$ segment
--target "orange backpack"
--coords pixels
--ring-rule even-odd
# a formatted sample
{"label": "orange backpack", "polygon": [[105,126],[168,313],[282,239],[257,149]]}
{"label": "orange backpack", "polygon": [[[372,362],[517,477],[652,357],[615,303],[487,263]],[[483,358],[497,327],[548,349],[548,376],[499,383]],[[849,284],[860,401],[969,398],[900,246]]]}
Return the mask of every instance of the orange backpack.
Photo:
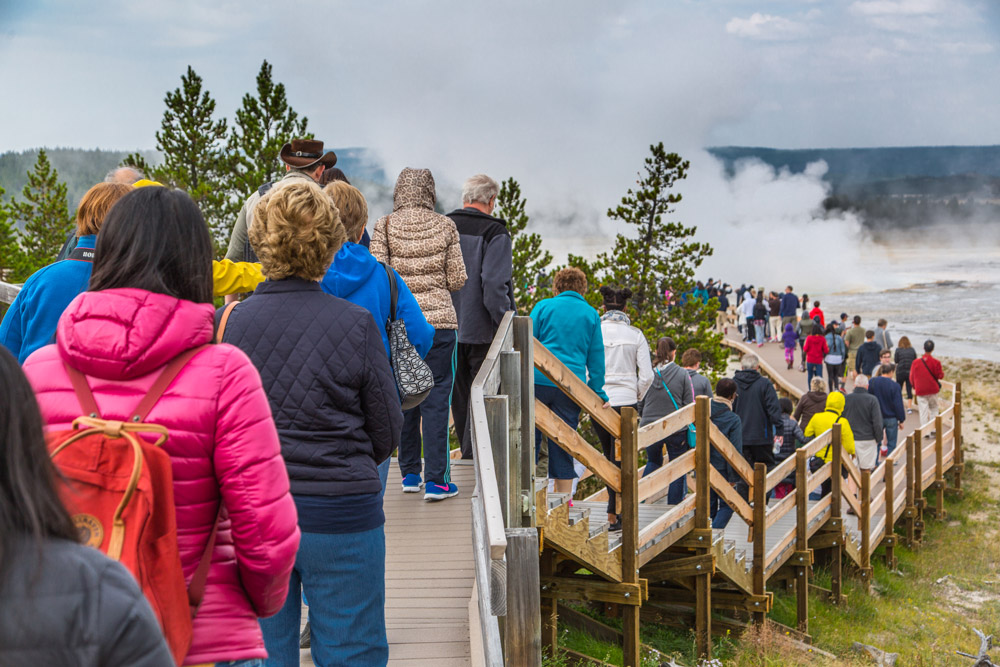
{"label": "orange backpack", "polygon": [[[181,664],[191,646],[192,621],[202,600],[221,513],[221,508],[201,559],[188,587],[185,583],[178,547],[171,458],[161,447],[170,434],[162,425],[142,423],[144,418],[186,363],[206,346],[201,346],[178,356],[166,366],[127,422],[103,420],[85,375],[67,365],[67,372],[85,415],[73,421],[72,430],[50,433],[47,438],[50,453],[63,478],[59,494],[80,532],[80,542],[99,549],[113,559],[120,561],[135,577],[156,614],[176,663]],[[136,437],[135,433],[151,433],[159,436],[155,443]]]}

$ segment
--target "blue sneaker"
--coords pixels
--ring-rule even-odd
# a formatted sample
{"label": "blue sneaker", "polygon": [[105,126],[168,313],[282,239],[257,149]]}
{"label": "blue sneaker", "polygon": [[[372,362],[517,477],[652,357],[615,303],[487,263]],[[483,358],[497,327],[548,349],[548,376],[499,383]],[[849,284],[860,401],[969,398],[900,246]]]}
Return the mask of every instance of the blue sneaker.
{"label": "blue sneaker", "polygon": [[458,495],[458,489],[456,485],[452,483],[445,484],[431,483],[430,482],[425,485],[425,491],[424,500],[438,501]]}
{"label": "blue sneaker", "polygon": [[402,489],[404,493],[419,493],[421,486],[423,486],[420,474],[410,474],[404,475],[402,482]]}

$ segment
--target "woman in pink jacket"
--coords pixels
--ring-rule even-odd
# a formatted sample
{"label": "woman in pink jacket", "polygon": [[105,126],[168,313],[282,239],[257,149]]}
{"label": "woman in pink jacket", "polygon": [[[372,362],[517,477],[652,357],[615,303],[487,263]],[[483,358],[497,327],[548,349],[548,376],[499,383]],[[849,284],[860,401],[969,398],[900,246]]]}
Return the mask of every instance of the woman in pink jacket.
{"label": "woman in pink jacket", "polygon": [[[261,664],[267,654],[257,619],[275,614],[283,605],[299,541],[296,512],[270,409],[257,371],[243,352],[231,345],[212,345],[191,358],[144,420],[167,427],[170,435],[164,447],[172,459],[179,548],[185,576],[189,581],[207,545],[221,502],[222,514],[203,600],[194,622],[192,646],[183,664],[225,663],[246,666]],[[186,194],[164,188],[144,188],[128,194],[111,209],[98,237],[90,288],[71,303],[59,321],[56,344],[39,349],[24,364],[49,429],[66,429],[82,412],[64,365],[85,373],[104,419],[126,419],[168,362],[185,351],[213,341],[211,242],[201,212]]]}

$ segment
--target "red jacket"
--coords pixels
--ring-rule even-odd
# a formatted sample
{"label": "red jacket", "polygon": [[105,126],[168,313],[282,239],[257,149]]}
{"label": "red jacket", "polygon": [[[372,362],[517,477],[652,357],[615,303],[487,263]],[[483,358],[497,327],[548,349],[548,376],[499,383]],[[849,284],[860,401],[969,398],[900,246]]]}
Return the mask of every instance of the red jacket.
{"label": "red jacket", "polygon": [[912,362],[910,371],[909,380],[914,392],[918,396],[934,395],[940,391],[940,385],[935,381],[943,379],[944,375],[941,363],[929,354],[925,354],[920,358]]}
{"label": "red jacket", "polygon": [[[168,427],[170,436],[163,447],[172,458],[179,549],[185,577],[191,578],[203,553],[221,501],[226,513],[219,527],[203,601],[194,623],[192,645],[184,664],[191,665],[267,657],[258,619],[275,614],[284,603],[299,541],[296,510],[271,411],[257,371],[243,351],[226,343],[199,352],[176,377],[145,420]],[[87,375],[103,418],[124,420],[150,387],[165,364],[183,351],[212,341],[214,309],[211,304],[199,304],[134,288],[81,293],[59,319],[56,344],[37,349],[26,361],[23,368],[35,390],[45,423],[52,429],[65,429],[82,413],[63,364],[70,365]]]}
{"label": "red jacket", "polygon": [[818,315],[820,322],[820,326],[825,328],[825,318],[822,310],[818,307],[814,307],[809,314],[809,319],[815,319]]}
{"label": "red jacket", "polygon": [[809,335],[806,339],[803,347],[806,357],[807,363],[819,364],[823,363],[824,358],[829,352],[829,347],[824,336],[820,335]]}

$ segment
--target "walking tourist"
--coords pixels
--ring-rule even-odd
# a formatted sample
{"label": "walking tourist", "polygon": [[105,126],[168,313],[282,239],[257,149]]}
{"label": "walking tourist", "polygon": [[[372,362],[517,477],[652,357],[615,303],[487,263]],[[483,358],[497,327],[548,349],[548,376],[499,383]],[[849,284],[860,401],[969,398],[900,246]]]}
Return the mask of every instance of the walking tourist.
{"label": "walking tourist", "polygon": [[781,318],[782,330],[786,328],[788,324],[796,325],[797,321],[798,298],[793,292],[793,287],[790,285],[785,288],[785,293],[781,296],[779,313]]}
{"label": "walking tourist", "polygon": [[[657,421],[693,402],[694,392],[690,376],[685,370],[674,363],[677,347],[673,339],[668,337],[658,339],[654,358],[653,381],[642,402],[642,412],[640,427]],[[673,460],[687,452],[690,447],[687,427],[646,448],[647,462],[643,474],[648,475],[662,466],[664,461],[663,452],[665,446],[669,460]],[[668,504],[675,505],[683,500],[686,489],[686,476],[671,483],[668,489]]]}
{"label": "walking tourist", "polygon": [[433,372],[434,386],[421,404],[404,412],[403,428],[399,446],[399,462],[404,493],[419,493],[421,485],[421,451],[423,455],[425,500],[439,500],[456,496],[460,490],[450,481],[449,418],[457,345],[457,317],[452,297],[466,283],[466,273],[457,229],[451,219],[434,211],[436,196],[434,178],[429,170],[405,168],[400,174],[395,187],[393,212],[376,223],[371,243],[371,251],[375,258],[396,270],[412,291],[429,324],[435,328],[433,343],[424,360]]}
{"label": "walking tourist", "polygon": [[[897,444],[899,427],[904,423],[906,415],[899,385],[893,379],[893,367],[889,364],[883,364],[880,368],[879,376],[871,379],[869,383],[869,393],[878,399],[880,407],[885,437],[885,455],[892,454]],[[881,441],[881,437],[877,438]]]}
{"label": "walking tourist", "polygon": [[702,359],[702,354],[697,348],[689,348],[682,354],[681,361],[681,365],[687,372],[691,380],[694,394],[695,397],[702,396],[712,397],[712,389],[710,380],[700,373],[700,366]]}
{"label": "walking tourist", "polygon": [[[648,344],[641,330],[631,325],[630,319],[624,311],[633,291],[628,288],[617,288],[605,285],[601,287],[600,292],[603,298],[604,313],[601,317],[601,331],[604,345],[605,375],[604,389],[612,408],[632,407],[634,410],[653,382],[653,374]],[[591,422],[607,459],[615,464],[615,438],[593,418]],[[619,530],[621,525],[617,507],[617,494],[608,486],[608,502],[607,511],[610,530]]]}
{"label": "walking tourist", "polygon": [[79,532],[56,491],[56,475],[46,447],[40,414],[32,388],[13,356],[0,347],[0,449],[0,495],[6,507],[0,513],[0,665],[76,665],[86,667],[100,667],[104,665],[140,665],[144,667],[171,667],[175,664],[153,611],[129,570],[96,549],[78,543]]}
{"label": "walking tourist", "polygon": [[[733,401],[736,395],[737,387],[735,381],[729,378],[721,378],[717,384],[715,394],[711,402],[711,421],[728,440],[739,453],[743,454],[742,437],[742,424],[740,419],[732,410]],[[743,498],[747,500],[749,487],[716,448],[712,447],[710,453],[710,463]],[[710,496],[710,514],[713,529],[724,529],[731,518],[734,510],[712,489]]]}
{"label": "walking tourist", "polygon": [[806,372],[806,366],[805,343],[807,339],[812,333],[816,323],[803,312],[799,320],[796,325],[796,332],[798,336],[798,340],[800,349],[800,361],[799,372]]}
{"label": "walking tourist", "polygon": [[[234,262],[245,261],[256,263],[257,259],[248,240],[248,230],[253,224],[254,210],[261,197],[273,187],[293,182],[312,182],[319,183],[324,170],[335,165],[338,158],[333,151],[325,151],[323,141],[311,139],[293,139],[280,148],[279,157],[285,166],[286,173],[276,182],[263,184],[244,202],[233,228],[225,258]],[[226,301],[236,300],[232,298]]]}
{"label": "walking tourist", "polygon": [[938,398],[944,373],[940,361],[932,355],[935,347],[934,342],[929,339],[923,344],[924,355],[912,363],[910,372],[909,381],[913,388],[920,419],[919,425],[922,427],[932,422],[939,412]]}
{"label": "walking tourist", "polygon": [[768,308],[764,298],[764,292],[762,288],[758,293],[752,310],[753,324],[756,337],[757,347],[763,346],[768,316]]}
{"label": "walking tourist", "polygon": [[877,398],[868,391],[870,377],[860,373],[855,379],[853,392],[846,396],[843,415],[850,425],[855,441],[857,462],[860,469],[873,471],[877,465],[880,446],[884,430],[880,404]]}
{"label": "walking tourist", "polygon": [[744,340],[748,342],[753,341],[755,337],[754,320],[754,312],[756,305],[756,291],[751,287],[745,294],[740,306],[739,311],[742,317],[742,321],[745,327],[745,335]]}
{"label": "walking tourist", "polygon": [[879,346],[875,341],[875,333],[872,329],[865,332],[865,341],[858,349],[856,356],[854,369],[856,373],[865,375],[870,377],[874,369],[880,362],[880,354],[881,350]]}
{"label": "walking tourist", "polygon": [[247,300],[219,314],[226,319],[221,338],[245,351],[259,371],[279,434],[302,535],[284,606],[275,617],[261,621],[271,663],[285,667],[298,666],[302,592],[308,597],[311,649],[318,664],[385,664],[388,648],[384,620],[385,534],[378,464],[387,459],[398,443],[403,420],[398,395],[378,326],[369,310],[323,292],[319,284],[346,236],[333,200],[316,185],[305,180],[271,190],[258,202],[248,238],[267,278]]}
{"label": "walking tourist", "polygon": [[809,317],[812,319],[819,319],[819,323],[821,328],[825,328],[825,317],[823,312],[820,307],[820,303],[818,300],[813,302],[813,309],[809,313]]}
{"label": "walking tourist", "polygon": [[784,330],[782,336],[782,340],[784,348],[784,357],[789,371],[793,368],[794,360],[794,353],[798,340],[798,334],[795,332],[793,324],[791,322],[784,324]]}
{"label": "walking tourist", "polygon": [[[328,294],[339,297],[364,308],[372,314],[388,358],[391,352],[386,327],[391,315],[392,297],[387,271],[392,271],[397,290],[397,298],[395,316],[404,323],[408,339],[422,358],[426,356],[433,343],[435,330],[426,320],[417,302],[404,281],[393,269],[381,265],[362,242],[367,218],[367,204],[361,191],[342,180],[336,180],[324,187],[324,191],[332,200],[338,211],[347,239],[336,253],[333,262],[320,283],[322,290]],[[387,457],[377,468],[384,494],[391,460]]]}
{"label": "walking tourist", "polygon": [[823,365],[825,356],[829,353],[830,349],[823,335],[823,330],[820,325],[814,324],[812,331],[806,340],[803,348],[806,355],[807,375],[807,382],[811,383],[812,377],[817,377],[822,378]]}
{"label": "walking tourist", "polygon": [[738,388],[733,410],[741,419],[743,431],[743,448],[744,456],[752,466],[758,462],[764,462],[769,470],[775,465],[773,450],[775,443],[781,439],[783,424],[777,393],[771,381],[761,375],[759,371],[759,358],[753,354],[744,354],[741,360],[741,370],[735,372],[734,379]]}
{"label": "walking tourist", "polygon": [[[531,313],[535,338],[610,406],[609,396],[605,392],[605,350],[600,317],[597,312],[585,299],[588,286],[584,273],[576,267],[566,267],[555,274],[553,281],[554,297],[538,301]],[[573,464],[574,458],[557,444],[547,440],[536,430],[536,461],[543,462],[547,459],[546,471],[549,478],[554,480],[553,489],[555,493],[570,493],[576,473]],[[536,399],[575,430],[579,422],[580,407],[536,368],[534,378]],[[542,452],[543,441],[547,444],[544,457]]]}
{"label": "walking tourist", "polygon": [[193,640],[184,664],[251,661],[267,658],[258,619],[276,614],[284,602],[299,540],[295,509],[271,409],[256,369],[243,352],[229,345],[209,345],[213,338],[212,245],[202,213],[187,194],[161,187],[146,187],[128,193],[109,211],[97,240],[89,290],[75,299],[59,322],[57,344],[40,348],[23,367],[36,392],[44,421],[50,430],[66,430],[84,411],[69,373],[81,373],[92,393],[101,419],[127,421],[167,364],[184,353],[194,353],[143,421],[168,428],[170,436],[162,446],[172,459],[178,545],[184,572],[193,574],[215,532],[215,539],[202,603],[193,622]]}
{"label": "walking tourist", "polygon": [[810,382],[810,390],[799,399],[792,417],[796,419],[802,428],[806,426],[814,415],[825,410],[828,396],[826,389],[826,385],[821,377],[814,377]]}
{"label": "walking tourist", "polygon": [[865,329],[861,326],[862,318],[857,315],[853,317],[853,326],[843,335],[848,348],[847,367],[852,379],[857,374],[856,367],[857,352],[865,340]]}
{"label": "walking tourist", "polygon": [[916,361],[918,355],[907,336],[902,336],[899,341],[899,344],[894,353],[894,359],[896,366],[896,381],[901,388],[905,388],[907,395],[907,402],[906,407],[908,412],[912,412],[913,402],[913,396],[912,385],[910,382],[910,372],[914,361]]}
{"label": "walking tourist", "polygon": [[829,350],[823,361],[826,366],[829,391],[841,390],[844,380],[844,367],[847,351],[847,346],[843,339],[837,332],[835,323],[829,323],[825,331],[825,337]]}
{"label": "walking tourist", "polygon": [[90,279],[97,235],[109,210],[120,199],[133,190],[132,186],[119,183],[98,183],[85,193],[76,212],[77,245],[68,258],[49,265],[37,271],[29,277],[9,308],[0,325],[0,344],[7,348],[22,363],[37,349],[53,342],[59,318],[74,298],[86,289]]}
{"label": "walking tourist", "polygon": [[891,351],[893,344],[891,337],[887,330],[887,320],[883,318],[878,320],[876,329],[875,330],[875,340],[882,351]]}
{"label": "walking tourist", "polygon": [[469,412],[469,402],[472,383],[483,363],[504,314],[508,311],[516,311],[512,282],[512,249],[511,238],[504,221],[492,215],[499,192],[499,184],[487,175],[479,174],[468,179],[463,186],[462,207],[448,214],[458,231],[467,277],[465,284],[453,297],[458,321],[458,339],[452,410],[456,434],[459,438],[462,459],[472,459],[471,422]]}
{"label": "walking tourist", "polygon": [[[815,414],[810,420],[804,430],[805,437],[810,440],[832,429],[834,424],[840,424],[841,430],[840,435],[842,448],[850,455],[855,454],[855,441],[853,432],[850,424],[843,415],[845,404],[845,395],[839,391],[829,393],[824,410]],[[831,462],[833,457],[832,444],[821,448],[815,455],[827,463]],[[818,493],[811,494],[810,499],[817,500],[831,491],[832,485],[830,480],[825,480]],[[845,470],[841,475],[846,476]],[[838,470],[832,473],[837,474]]]}
{"label": "walking tourist", "polygon": [[780,340],[783,329],[781,326],[781,318],[780,314],[781,306],[781,300],[777,293],[772,291],[768,297],[769,319],[769,337],[772,342],[776,342]]}

